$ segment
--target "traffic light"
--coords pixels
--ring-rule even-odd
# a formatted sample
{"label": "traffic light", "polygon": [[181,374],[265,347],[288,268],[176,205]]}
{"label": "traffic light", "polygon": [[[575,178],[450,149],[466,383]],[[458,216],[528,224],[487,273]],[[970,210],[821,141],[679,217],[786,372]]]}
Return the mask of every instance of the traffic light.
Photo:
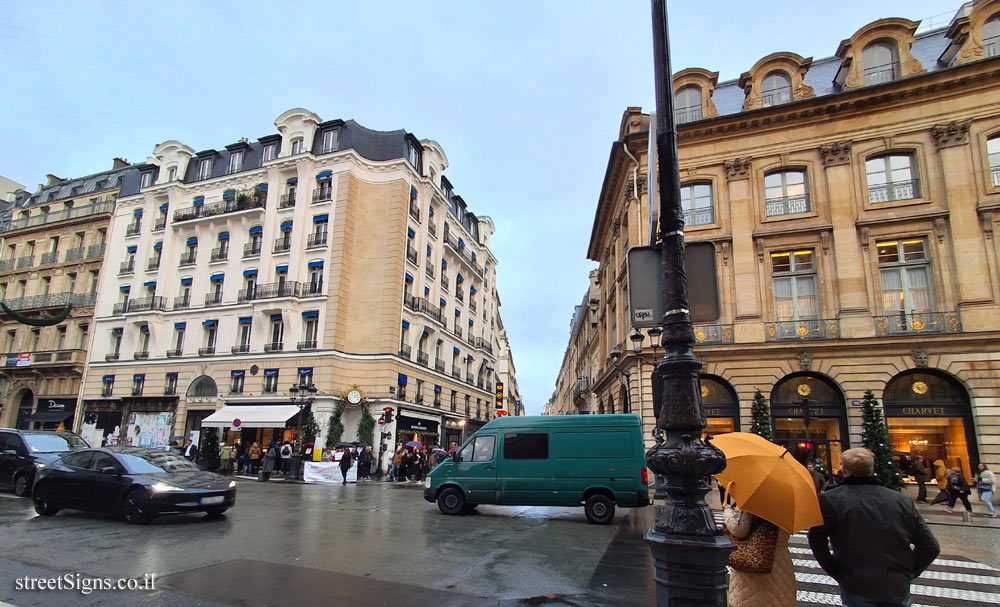
{"label": "traffic light", "polygon": [[393,407],[386,407],[383,409],[383,413],[385,424],[390,424],[393,420]]}
{"label": "traffic light", "polygon": [[496,390],[495,394],[496,398],[496,409],[503,409],[503,386],[502,382],[496,382]]}
{"label": "traffic light", "polygon": [[508,415],[506,411],[504,410],[500,410],[496,412],[496,417],[503,417]]}

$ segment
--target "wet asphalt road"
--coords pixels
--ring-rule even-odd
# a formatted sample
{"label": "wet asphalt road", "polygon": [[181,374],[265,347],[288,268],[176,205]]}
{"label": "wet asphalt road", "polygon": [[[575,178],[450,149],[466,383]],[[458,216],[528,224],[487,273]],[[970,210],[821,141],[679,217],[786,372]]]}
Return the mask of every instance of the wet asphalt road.
{"label": "wet asphalt road", "polygon": [[[651,604],[650,552],[640,538],[652,519],[654,509],[620,510],[611,526],[588,525],[581,508],[480,507],[475,514],[453,517],[441,515],[435,506],[424,501],[419,484],[365,483],[343,487],[240,481],[236,506],[218,521],[194,515],[161,518],[146,526],[132,526],[107,516],[64,511],[53,517],[36,517],[29,500],[0,493],[0,600],[20,607],[72,605],[239,605],[247,607],[314,604],[375,605],[600,605]],[[127,592],[17,591],[13,580],[23,576],[52,577],[68,573],[115,578],[138,578],[156,573],[156,590]]]}

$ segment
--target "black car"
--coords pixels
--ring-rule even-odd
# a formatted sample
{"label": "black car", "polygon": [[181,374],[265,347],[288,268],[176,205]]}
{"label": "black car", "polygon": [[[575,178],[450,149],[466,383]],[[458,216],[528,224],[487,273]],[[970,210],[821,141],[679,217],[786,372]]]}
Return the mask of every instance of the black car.
{"label": "black car", "polygon": [[119,446],[85,450],[69,454],[42,469],[36,481],[33,496],[35,511],[49,517],[64,508],[118,514],[130,523],[143,524],[160,515],[205,511],[210,516],[218,516],[235,504],[236,482],[217,474],[203,471],[186,459],[168,451],[136,447]]}
{"label": "black car", "polygon": [[76,434],[65,432],[0,428],[0,485],[10,485],[16,496],[25,497],[30,496],[32,487],[37,471],[52,463],[66,453],[89,448],[89,444]]}

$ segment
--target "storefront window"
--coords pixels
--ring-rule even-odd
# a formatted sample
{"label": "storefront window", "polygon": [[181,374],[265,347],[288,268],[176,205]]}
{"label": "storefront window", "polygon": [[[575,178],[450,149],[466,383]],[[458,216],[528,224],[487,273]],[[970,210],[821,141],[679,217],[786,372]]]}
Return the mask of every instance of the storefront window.
{"label": "storefront window", "polygon": [[737,431],[739,427],[739,420],[738,401],[734,391],[722,378],[712,376],[702,375],[700,379],[700,384],[702,408],[707,420],[707,426],[703,431],[703,435],[717,435]]}
{"label": "storefront window", "polygon": [[842,451],[849,448],[845,403],[839,389],[829,380],[821,376],[809,374],[797,374],[786,377],[777,384],[772,392],[771,410],[774,421],[775,442],[786,447],[802,464],[812,460],[824,474],[833,474],[840,468]]}

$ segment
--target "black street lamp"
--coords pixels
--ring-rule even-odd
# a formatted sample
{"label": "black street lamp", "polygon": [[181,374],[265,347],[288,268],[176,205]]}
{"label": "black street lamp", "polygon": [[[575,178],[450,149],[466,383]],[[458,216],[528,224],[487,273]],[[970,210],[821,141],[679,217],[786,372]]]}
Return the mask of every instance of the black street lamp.
{"label": "black street lamp", "polygon": [[666,353],[653,372],[653,407],[657,422],[654,432],[656,443],[646,454],[647,466],[663,480],[666,499],[653,526],[644,536],[653,553],[658,607],[679,605],[720,607],[727,604],[728,573],[726,566],[733,545],[721,533],[704,498],[710,489],[707,479],[725,469],[725,454],[700,438],[707,423],[700,401],[699,376],[701,364],[693,354],[694,337],[689,309],[684,249],[684,220],[681,206],[673,91],[670,64],[666,0],[651,0],[652,6],[656,109],[656,147],[658,159],[659,211],[659,236],[664,290],[663,294],[662,344]]}
{"label": "black street lamp", "polygon": [[302,385],[292,385],[289,389],[292,404],[298,407],[299,411],[297,417],[297,426],[295,438],[295,445],[292,456],[292,464],[290,470],[290,476],[291,480],[299,480],[303,477],[301,475],[302,463],[302,450],[303,444],[301,439],[302,431],[302,417],[305,409],[311,405],[318,390],[312,383]]}

